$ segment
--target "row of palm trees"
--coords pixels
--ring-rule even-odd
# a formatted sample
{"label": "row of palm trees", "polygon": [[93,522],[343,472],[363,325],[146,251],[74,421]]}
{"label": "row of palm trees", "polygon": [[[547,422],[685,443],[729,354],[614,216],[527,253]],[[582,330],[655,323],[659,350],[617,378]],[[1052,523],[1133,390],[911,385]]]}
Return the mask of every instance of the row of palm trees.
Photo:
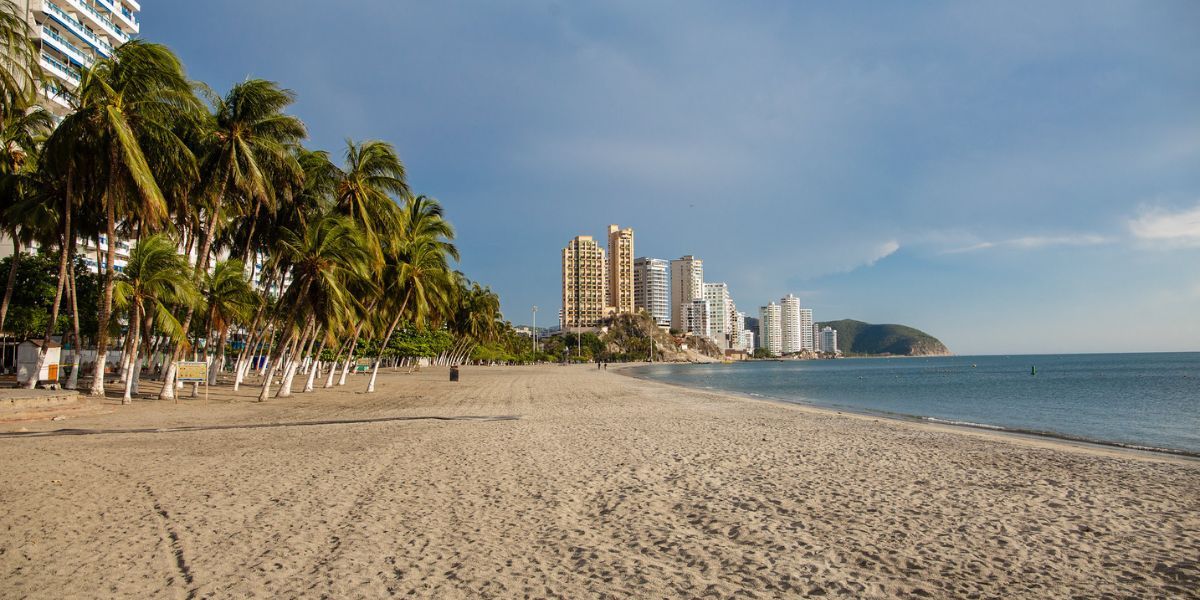
{"label": "row of palm trees", "polygon": [[[164,45],[132,40],[80,73],[80,85],[69,98],[73,109],[57,124],[36,102],[43,89],[27,28],[11,0],[0,0],[0,166],[0,229],[20,248],[34,245],[59,253],[57,288],[44,338],[51,339],[65,301],[72,304],[73,327],[63,334],[82,347],[73,281],[77,239],[93,240],[103,280],[90,394],[104,395],[106,355],[114,336],[122,347],[120,371],[126,402],[136,393],[142,367],[153,366],[162,376],[161,398],[174,398],[179,360],[207,359],[213,381],[226,366],[226,346],[232,334],[243,342],[231,368],[235,389],[255,367],[262,374],[260,401],[269,397],[273,380],[281,381],[276,395],[290,396],[296,372],[307,368],[306,391],[313,389],[322,366],[328,369],[326,385],[343,384],[361,340],[376,339],[384,349],[398,327],[447,327],[467,346],[496,337],[503,327],[495,294],[471,284],[451,266],[458,259],[453,230],[436,199],[411,193],[404,167],[393,146],[383,141],[347,141],[340,165],[327,152],[305,148],[305,123],[286,112],[296,96],[273,82],[250,78],[221,95],[187,78],[180,60]],[[119,272],[115,265],[117,239],[133,240],[127,265]],[[374,358],[367,391],[374,391],[382,355]],[[67,385],[78,384],[79,351]],[[41,345],[40,369],[48,344]],[[332,350],[334,361],[319,361]]]}

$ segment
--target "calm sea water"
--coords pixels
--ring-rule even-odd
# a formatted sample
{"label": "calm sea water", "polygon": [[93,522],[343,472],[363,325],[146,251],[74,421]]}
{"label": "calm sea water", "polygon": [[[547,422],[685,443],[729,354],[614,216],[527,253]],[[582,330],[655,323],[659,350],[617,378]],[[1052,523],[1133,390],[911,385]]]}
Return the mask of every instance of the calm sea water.
{"label": "calm sea water", "polygon": [[1115,444],[1200,454],[1200,353],[1157,353],[1153,354],[1119,354],[946,357],[733,363],[729,364],[660,364],[631,369],[636,376],[701,388],[723,390],[838,409],[917,418]]}

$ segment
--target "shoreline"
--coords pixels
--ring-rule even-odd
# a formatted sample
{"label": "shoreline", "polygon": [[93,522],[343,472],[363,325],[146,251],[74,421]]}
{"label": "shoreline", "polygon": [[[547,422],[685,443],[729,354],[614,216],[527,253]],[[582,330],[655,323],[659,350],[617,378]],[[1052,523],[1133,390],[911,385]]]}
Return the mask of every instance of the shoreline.
{"label": "shoreline", "polygon": [[894,413],[849,407],[840,409],[800,400],[792,400],[737,391],[690,386],[682,383],[664,381],[627,372],[631,369],[665,363],[621,363],[612,369],[616,373],[640,381],[669,386],[696,392],[722,394],[742,399],[798,408],[824,414],[872,419],[885,419],[894,422],[927,427],[945,431],[974,434],[993,439],[1022,440],[1044,447],[1048,446],[1066,449],[1078,449],[1117,456],[1129,456],[1152,460],[1174,460],[1192,464],[1200,463],[1200,453],[1177,449],[1149,447],[1110,441],[1091,439],[1059,433],[1017,429],[994,425],[972,423],[940,419],[935,417]]}

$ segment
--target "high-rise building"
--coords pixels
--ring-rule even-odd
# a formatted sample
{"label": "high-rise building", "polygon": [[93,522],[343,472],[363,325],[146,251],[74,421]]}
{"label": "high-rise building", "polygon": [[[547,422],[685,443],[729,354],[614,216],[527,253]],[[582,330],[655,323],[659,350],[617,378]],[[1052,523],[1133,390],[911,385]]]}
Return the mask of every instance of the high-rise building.
{"label": "high-rise building", "polygon": [[[758,333],[760,328],[760,319],[746,315],[744,318],[743,326],[745,331],[753,332],[752,341],[759,343],[760,337]],[[754,345],[747,347],[747,350],[752,351],[760,345]]]}
{"label": "high-rise building", "polygon": [[566,330],[573,328],[588,328],[597,326],[605,314],[606,301],[605,288],[605,252],[591,236],[577,236],[571,240],[562,252],[562,282],[563,306],[561,318],[561,329]]}
{"label": "high-rise building", "polygon": [[713,338],[711,323],[709,319],[710,313],[709,303],[703,299],[696,299],[684,305],[683,309],[685,324],[684,330],[690,334],[702,337]]}
{"label": "high-rise building", "polygon": [[[137,16],[141,7],[137,0],[17,0],[16,4],[24,14],[38,48],[37,61],[47,78],[39,95],[39,103],[59,120],[70,112],[73,96],[81,81],[81,68],[93,66],[97,59],[110,57],[114,49],[138,34],[141,28]],[[88,269],[93,272],[106,267],[107,239],[102,234],[99,241],[100,263],[96,261],[97,241],[79,237],[77,248]],[[124,271],[132,244],[119,238],[115,245],[114,269]],[[8,236],[0,234],[0,256],[7,256],[15,252],[15,245]],[[36,245],[22,248],[23,252],[36,252]]]}
{"label": "high-rise building", "polygon": [[813,335],[813,316],[812,309],[801,308],[799,312],[799,317],[800,325],[799,330],[801,334],[801,350],[816,351],[816,340]]}
{"label": "high-rise building", "polygon": [[800,301],[794,294],[789,294],[780,300],[781,322],[781,351],[785,354],[800,352],[802,348],[801,344],[803,337],[800,320]]}
{"label": "high-rise building", "polygon": [[619,229],[618,225],[613,224],[608,227],[608,305],[612,307],[616,313],[633,313],[635,308],[634,291],[634,233],[632,228]]}
{"label": "high-rise building", "polygon": [[741,335],[741,349],[751,353],[755,350],[756,346],[755,337],[755,333],[749,329],[744,329]]}
{"label": "high-rise building", "polygon": [[670,288],[671,300],[671,315],[670,326],[675,329],[686,330],[685,307],[694,300],[703,298],[703,262],[690,254],[670,262],[671,274]]}
{"label": "high-rise building", "polygon": [[736,306],[733,306],[731,301],[731,330],[729,336],[731,348],[743,350],[752,351],[754,348],[747,348],[744,344],[743,333],[744,335],[745,314],[736,310]]}
{"label": "high-rise building", "polygon": [[813,340],[814,340],[814,349],[816,352],[820,352],[824,351],[822,344],[821,335],[821,327],[818,323],[814,323],[811,328]]}
{"label": "high-rise building", "polygon": [[782,340],[781,307],[771,301],[768,305],[760,308],[759,335],[759,346],[767,350],[771,354],[775,356],[782,354]]}
{"label": "high-rise building", "polygon": [[671,312],[670,306],[669,275],[669,262],[662,259],[643,257],[635,259],[633,268],[634,288],[634,309],[647,311],[658,326],[670,326]]}
{"label": "high-rise building", "polygon": [[42,90],[43,105],[60,118],[69,112],[74,93],[81,81],[81,68],[93,66],[97,59],[110,57],[116,47],[128,41],[141,31],[137,15],[141,8],[138,0],[19,0],[18,4],[24,5],[29,23],[39,42],[39,64],[49,77]]}
{"label": "high-rise building", "polygon": [[822,352],[831,353],[839,353],[838,344],[837,331],[829,326],[825,326],[821,331],[821,342]]}
{"label": "high-rise building", "polygon": [[732,332],[733,303],[730,297],[727,284],[723,283],[705,283],[703,285],[703,298],[707,301],[709,313],[708,317],[709,335],[717,344],[718,348],[725,349],[731,347],[731,341],[729,337]]}

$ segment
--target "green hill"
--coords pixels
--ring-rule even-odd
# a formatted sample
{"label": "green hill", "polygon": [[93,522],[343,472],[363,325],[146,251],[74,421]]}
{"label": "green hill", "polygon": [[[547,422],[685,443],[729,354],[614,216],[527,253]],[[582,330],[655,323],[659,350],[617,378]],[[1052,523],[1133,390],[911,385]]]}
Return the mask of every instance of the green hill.
{"label": "green hill", "polygon": [[947,355],[951,352],[942,342],[926,333],[908,326],[892,324],[871,324],[855,320],[845,319],[819,323],[820,327],[829,326],[838,331],[838,346],[843,354],[920,356],[939,355]]}

